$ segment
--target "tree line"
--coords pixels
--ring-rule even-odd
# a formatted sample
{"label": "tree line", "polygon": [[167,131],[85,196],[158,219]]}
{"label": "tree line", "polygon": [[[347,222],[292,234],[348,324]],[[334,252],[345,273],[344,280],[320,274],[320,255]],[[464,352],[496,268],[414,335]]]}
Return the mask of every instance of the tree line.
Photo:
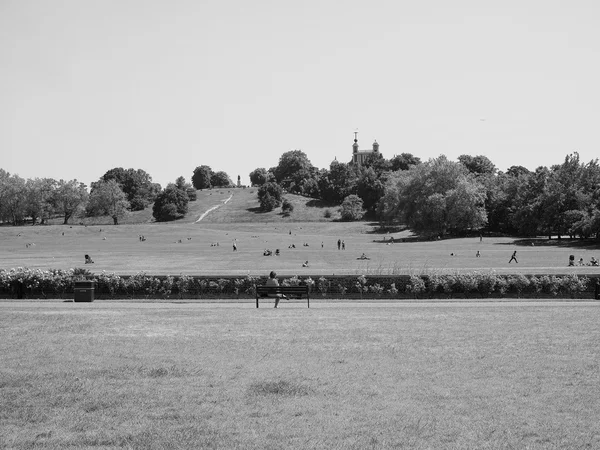
{"label": "tree line", "polygon": [[86,185],[76,179],[70,180],[57,180],[50,178],[25,179],[0,168],[0,221],[17,225],[30,221],[33,225],[46,223],[50,218],[61,217],[66,225],[73,217],[111,216],[115,225],[129,212],[142,210],[151,206],[154,218],[158,221],[176,220],[184,216],[188,210],[188,202],[196,200],[196,185],[198,181],[197,172],[209,170],[209,187],[219,187],[232,185],[229,178],[225,172],[214,172],[207,166],[198,166],[192,176],[194,184],[187,182],[183,175],[162,189],[159,183],[154,183],[151,176],[142,169],[125,169],[120,167],[109,170],[95,182],[91,183],[89,191]]}
{"label": "tree line", "polygon": [[269,169],[258,168],[250,173],[251,184],[260,187],[258,194],[262,209],[269,210],[279,206],[284,192],[299,194],[339,205],[343,220],[359,220],[365,218],[380,221],[382,225],[402,224],[419,235],[433,237],[485,230],[491,232],[528,236],[536,235],[582,237],[600,237],[600,167],[597,159],[586,163],[581,162],[578,153],[567,155],[563,163],[550,166],[540,166],[533,172],[522,166],[512,166],[505,172],[499,171],[488,157],[481,155],[461,155],[455,162],[442,155],[424,162],[410,153],[404,153],[387,160],[379,153],[372,153],[363,164],[344,163],[334,160],[328,169],[319,169],[313,166],[305,153],[298,149],[282,154],[278,165]]}

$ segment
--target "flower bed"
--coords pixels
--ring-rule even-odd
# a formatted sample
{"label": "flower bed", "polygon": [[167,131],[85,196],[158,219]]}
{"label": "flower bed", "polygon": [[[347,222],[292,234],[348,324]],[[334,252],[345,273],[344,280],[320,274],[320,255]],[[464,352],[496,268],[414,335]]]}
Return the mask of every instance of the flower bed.
{"label": "flower bed", "polygon": [[[579,276],[575,274],[561,275],[501,275],[489,270],[488,272],[448,273],[425,275],[371,276],[305,276],[279,277],[282,285],[308,284],[313,298],[346,299],[378,299],[487,298],[538,298],[545,297],[594,298],[597,277]],[[187,298],[209,299],[214,298],[254,298],[254,284],[265,284],[266,277],[247,276],[243,277],[171,276],[151,275],[143,272],[130,276],[122,276],[112,273],[92,274],[84,269],[46,270],[23,268],[16,268],[8,270],[0,270],[0,296],[7,298],[72,298],[74,282],[83,279],[95,280],[95,298],[100,299],[141,298],[162,298],[166,299]]]}

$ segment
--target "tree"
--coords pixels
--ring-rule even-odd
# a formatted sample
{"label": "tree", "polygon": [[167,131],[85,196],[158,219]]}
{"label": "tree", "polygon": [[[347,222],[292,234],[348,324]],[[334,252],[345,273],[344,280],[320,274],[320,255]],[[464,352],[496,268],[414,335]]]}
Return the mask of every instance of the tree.
{"label": "tree", "polygon": [[282,202],[283,190],[277,183],[272,182],[268,182],[261,186],[258,190],[257,196],[260,204],[261,210],[266,211],[271,211],[276,208],[280,206]]}
{"label": "tree", "polygon": [[449,161],[444,155],[425,163],[410,167],[408,171],[397,172],[391,177],[386,187],[396,198],[385,195],[382,202],[388,210],[381,211],[383,216],[389,220],[392,212],[414,232],[429,235],[443,235],[449,232],[458,232],[470,229],[479,229],[485,225],[487,219],[484,206],[485,198],[485,189],[462,164]]}
{"label": "tree", "polygon": [[202,189],[206,189],[211,187],[211,180],[213,173],[212,169],[206,165],[202,165],[195,168],[192,177],[192,185],[198,190]]}
{"label": "tree", "polygon": [[363,200],[363,205],[368,213],[374,213],[381,198],[383,197],[385,189],[385,181],[387,177],[383,173],[378,176],[378,175],[372,167],[364,167],[360,167],[360,174],[357,181],[356,190],[357,195]]}
{"label": "tree", "polygon": [[392,171],[408,170],[411,165],[417,165],[421,163],[420,158],[414,156],[410,153],[402,153],[393,157],[390,161]]}
{"label": "tree", "polygon": [[161,189],[160,184],[152,182],[151,176],[143,170],[139,169],[125,169],[118,167],[108,171],[99,179],[103,181],[115,180],[126,195],[126,199],[129,201],[131,210],[135,211],[142,210],[152,203],[158,193]]}
{"label": "tree", "polygon": [[156,197],[153,207],[153,217],[158,221],[172,221],[184,217],[188,210],[188,205],[189,199],[185,190],[178,188],[175,184],[171,183]]}
{"label": "tree", "polygon": [[197,199],[197,194],[196,189],[191,185],[192,184],[187,182],[183,176],[181,176],[176,179],[175,184],[177,188],[182,190],[185,191],[188,196],[189,201],[196,201]]}
{"label": "tree", "polygon": [[464,165],[467,169],[470,172],[477,175],[488,174],[493,174],[496,172],[496,168],[494,164],[486,156],[482,155],[472,156],[464,154],[458,157],[458,161]]}
{"label": "tree", "polygon": [[363,200],[359,197],[357,195],[351,194],[344,199],[340,207],[341,219],[345,221],[354,221],[362,219],[364,215],[365,211],[363,207]]}
{"label": "tree", "polygon": [[300,150],[294,150],[283,153],[280,158],[278,166],[273,171],[277,183],[290,192],[301,194],[306,194],[304,190],[304,185],[308,180],[317,178],[318,170],[312,164],[305,153]]}
{"label": "tree", "polygon": [[285,216],[289,216],[293,211],[294,210],[294,206],[287,198],[283,198],[281,207],[283,212]]}
{"label": "tree", "polygon": [[276,180],[272,172],[268,171],[264,168],[257,168],[249,174],[251,185],[256,186],[260,186],[266,183],[266,182],[270,182]]}
{"label": "tree", "polygon": [[125,194],[116,180],[112,179],[108,181],[102,181],[95,183],[93,188],[90,194],[88,203],[86,208],[88,215],[92,216],[103,215],[108,215],[113,219],[114,225],[118,225],[118,220],[127,214],[130,207],[130,205]]}
{"label": "tree", "polygon": [[232,182],[230,178],[226,172],[222,171],[218,171],[211,176],[211,185],[217,187],[224,187],[231,186]]}
{"label": "tree", "polygon": [[24,222],[26,211],[26,180],[16,175],[9,175],[8,172],[4,172],[3,177],[0,198],[0,214],[3,220],[8,220],[14,225]]}
{"label": "tree", "polygon": [[340,204],[344,198],[351,194],[356,193],[356,182],[357,178],[355,169],[352,165],[334,160],[330,165],[329,171],[325,170],[319,173],[318,183],[321,199],[333,203]]}
{"label": "tree", "polygon": [[53,214],[54,210],[51,200],[53,195],[53,192],[56,187],[56,180],[49,178],[44,178],[42,179],[36,178],[34,179],[28,179],[26,183],[25,190],[26,199],[25,206],[25,214],[32,218],[32,225],[36,224],[38,218],[40,219],[42,224]]}
{"label": "tree", "polygon": [[52,201],[55,208],[56,212],[64,216],[64,224],[67,224],[69,219],[79,211],[82,210],[88,198],[87,186],[83,183],[79,182],[75,179],[68,181],[62,180],[58,181],[56,188],[53,193]]}

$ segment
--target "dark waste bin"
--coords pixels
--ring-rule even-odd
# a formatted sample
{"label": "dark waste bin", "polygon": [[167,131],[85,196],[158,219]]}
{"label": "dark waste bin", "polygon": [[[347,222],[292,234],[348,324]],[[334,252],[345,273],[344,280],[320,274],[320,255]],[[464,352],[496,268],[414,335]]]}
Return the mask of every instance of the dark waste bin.
{"label": "dark waste bin", "polygon": [[84,281],[75,281],[74,296],[74,302],[93,302],[94,298],[94,280],[86,280]]}

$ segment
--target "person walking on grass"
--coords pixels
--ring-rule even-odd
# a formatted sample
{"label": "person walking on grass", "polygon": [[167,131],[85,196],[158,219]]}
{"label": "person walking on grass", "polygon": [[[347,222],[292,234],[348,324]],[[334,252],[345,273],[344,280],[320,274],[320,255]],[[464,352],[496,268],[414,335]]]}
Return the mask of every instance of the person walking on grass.
{"label": "person walking on grass", "polygon": [[[280,285],[276,277],[276,273],[275,271],[271,271],[268,279],[265,285],[267,286],[271,286],[275,287]],[[278,308],[279,300],[280,302],[281,298],[286,299],[288,298],[284,295],[280,294],[269,294],[269,297],[274,297],[275,299],[275,303],[274,308]]]}
{"label": "person walking on grass", "polygon": [[518,262],[518,261],[516,257],[516,255],[517,251],[514,251],[512,255],[510,261],[509,259],[509,264],[514,260],[517,264]]}

